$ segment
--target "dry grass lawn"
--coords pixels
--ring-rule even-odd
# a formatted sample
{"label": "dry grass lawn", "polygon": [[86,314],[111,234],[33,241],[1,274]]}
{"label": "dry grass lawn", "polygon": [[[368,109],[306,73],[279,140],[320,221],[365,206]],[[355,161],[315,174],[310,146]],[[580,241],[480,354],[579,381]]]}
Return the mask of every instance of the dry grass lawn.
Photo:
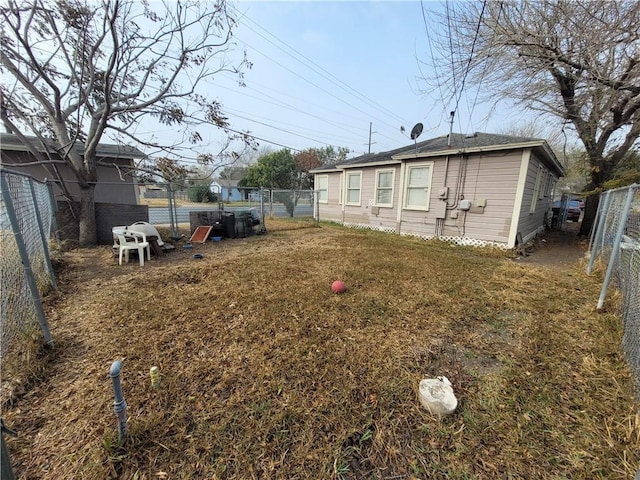
{"label": "dry grass lawn", "polygon": [[[489,479],[631,479],[640,464],[640,415],[633,394],[633,382],[620,351],[621,329],[613,298],[606,312],[594,312],[602,276],[585,276],[583,265],[541,266],[520,264],[499,253],[329,225],[289,230],[288,223],[271,221],[267,235],[196,246],[193,250],[178,249],[141,267],[134,262],[120,267],[105,247],[62,253],[59,277],[60,292],[47,298],[47,309],[57,348],[29,360],[30,377],[3,408],[4,421],[20,433],[7,441],[18,479]],[[442,420],[433,417],[416,401],[419,380],[445,374],[452,382],[459,399],[458,411]],[[131,433],[124,445],[118,444],[109,369],[114,360],[123,359],[123,384]],[[148,371],[153,364],[161,370],[161,388],[151,389]],[[349,287],[344,295],[331,294],[330,283],[340,277]]]}

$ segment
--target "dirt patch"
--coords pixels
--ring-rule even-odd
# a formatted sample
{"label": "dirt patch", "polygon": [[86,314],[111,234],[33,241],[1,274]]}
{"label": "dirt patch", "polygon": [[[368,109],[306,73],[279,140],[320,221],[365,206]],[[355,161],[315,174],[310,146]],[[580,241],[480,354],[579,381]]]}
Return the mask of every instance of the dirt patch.
{"label": "dirt patch", "polygon": [[527,256],[518,256],[513,260],[520,263],[564,267],[574,265],[584,259],[588,246],[588,239],[578,236],[580,226],[580,222],[565,222],[560,228],[548,231],[534,239],[527,247]]}

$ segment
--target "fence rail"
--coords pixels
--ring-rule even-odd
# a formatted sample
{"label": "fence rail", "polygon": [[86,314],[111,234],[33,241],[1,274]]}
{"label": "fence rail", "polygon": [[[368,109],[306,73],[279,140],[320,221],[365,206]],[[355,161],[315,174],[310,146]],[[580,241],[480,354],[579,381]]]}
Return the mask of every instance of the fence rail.
{"label": "fence rail", "polygon": [[596,308],[602,308],[610,281],[615,281],[621,293],[621,310],[623,321],[623,348],[629,364],[635,375],[637,396],[640,397],[640,185],[636,184],[630,186],[605,192],[601,194],[594,230],[590,240],[590,258],[586,273],[592,272],[598,257],[608,266]]}

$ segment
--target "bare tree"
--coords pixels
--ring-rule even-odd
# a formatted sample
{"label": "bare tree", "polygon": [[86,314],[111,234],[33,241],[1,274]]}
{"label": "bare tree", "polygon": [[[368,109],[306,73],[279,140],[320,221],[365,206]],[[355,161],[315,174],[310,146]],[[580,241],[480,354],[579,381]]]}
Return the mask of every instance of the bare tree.
{"label": "bare tree", "polygon": [[[242,84],[242,68],[251,66],[244,57],[232,64],[229,57],[234,19],[227,10],[226,1],[168,0],[164,2],[138,2],[134,0],[37,0],[25,1],[9,0],[0,7],[2,49],[0,61],[3,124],[13,131],[27,131],[53,141],[56,152],[74,172],[80,186],[80,245],[88,245],[96,242],[94,190],[97,179],[96,148],[107,132],[116,140],[156,151],[164,156],[177,155],[187,146],[192,149],[204,139],[197,129],[209,124],[225,131],[227,140],[220,149],[223,153],[237,139],[242,146],[251,140],[247,134],[232,132],[219,104],[202,94],[203,82],[224,71],[234,72]],[[137,134],[137,127],[150,120],[171,127],[181,136],[170,140]],[[218,154],[204,154],[199,157],[204,163],[219,160]],[[74,144],[83,144],[82,154],[73,149]]]}
{"label": "bare tree", "polygon": [[[596,194],[612,176],[617,166],[637,143],[640,131],[640,3],[636,1],[539,0],[448,4],[444,11],[434,12],[441,21],[434,54],[425,60],[435,74],[425,78],[428,89],[448,89],[451,100],[459,101],[463,89],[470,85],[475,86],[488,101],[499,102],[505,96],[530,109],[549,114],[573,129],[585,149],[590,169],[590,180],[585,189]],[[597,208],[597,195],[588,198],[581,234],[588,234]]]}

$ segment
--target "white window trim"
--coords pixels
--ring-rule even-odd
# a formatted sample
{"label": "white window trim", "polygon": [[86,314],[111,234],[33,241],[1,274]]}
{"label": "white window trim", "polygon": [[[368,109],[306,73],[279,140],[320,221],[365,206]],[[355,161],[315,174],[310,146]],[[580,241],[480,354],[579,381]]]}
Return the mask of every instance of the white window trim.
{"label": "white window trim", "polygon": [[[432,181],[434,162],[424,162],[420,163],[415,163],[407,164],[404,173],[404,183],[402,195],[403,197],[402,202],[404,211],[405,210],[428,211],[429,209],[432,186]],[[408,186],[408,179],[412,168],[419,168],[422,167],[429,167],[427,186],[428,192],[425,206],[407,206]]]}
{"label": "white window trim", "polygon": [[[363,177],[362,171],[347,171],[345,178],[345,204],[351,206],[361,206],[362,192],[362,175]],[[349,197],[348,193],[349,189],[349,177],[357,175],[359,176],[358,194],[359,193],[357,202],[348,202]]]}
{"label": "white window trim", "polygon": [[549,171],[547,174],[547,180],[545,188],[545,192],[544,197],[547,198],[551,197],[552,189],[553,191],[554,179],[553,174]]}
{"label": "white window trim", "polygon": [[529,213],[531,214],[535,213],[539,197],[541,184],[542,180],[543,169],[542,164],[538,164],[538,168],[533,192],[532,197],[530,211]]}
{"label": "white window trim", "polygon": [[[375,173],[374,206],[385,207],[393,207],[394,194],[395,184],[395,169],[376,169]],[[385,190],[391,189],[391,203],[377,203],[378,196],[379,182],[379,173],[392,173],[391,187],[385,187]]]}
{"label": "white window trim", "polygon": [[319,191],[324,191],[326,192],[325,199],[321,201],[320,197],[318,201],[320,203],[326,204],[328,203],[329,189],[329,176],[327,175],[316,175],[316,181],[320,182],[318,181],[323,178],[326,183],[326,189],[316,189]]}

